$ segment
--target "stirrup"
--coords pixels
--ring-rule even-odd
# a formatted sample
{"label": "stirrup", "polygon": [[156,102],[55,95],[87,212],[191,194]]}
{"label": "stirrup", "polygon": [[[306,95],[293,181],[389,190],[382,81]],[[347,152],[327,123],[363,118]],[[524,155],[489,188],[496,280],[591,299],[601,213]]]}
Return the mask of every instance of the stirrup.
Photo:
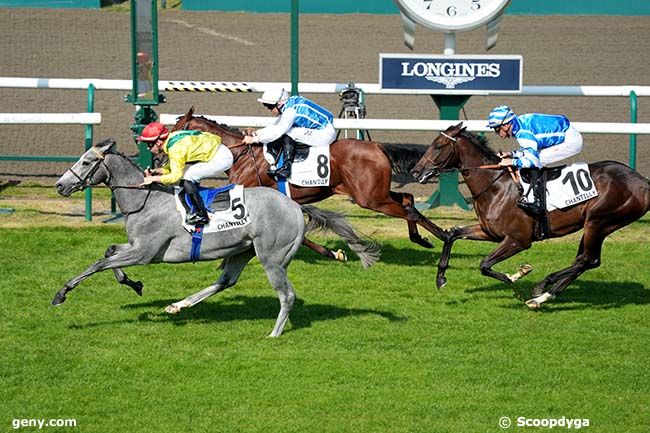
{"label": "stirrup", "polygon": [[269,176],[273,176],[277,177],[281,176],[282,177],[289,178],[291,174],[291,169],[287,166],[285,164],[285,166],[278,168],[274,170],[268,170],[267,173]]}
{"label": "stirrup", "polygon": [[208,214],[192,213],[191,214],[187,214],[185,220],[186,224],[193,225],[205,225],[209,223],[210,221]]}
{"label": "stirrup", "polygon": [[545,210],[541,208],[542,207],[534,203],[529,203],[522,200],[524,199],[519,199],[517,203],[518,206],[526,211],[527,211],[535,215],[541,216],[545,215]]}

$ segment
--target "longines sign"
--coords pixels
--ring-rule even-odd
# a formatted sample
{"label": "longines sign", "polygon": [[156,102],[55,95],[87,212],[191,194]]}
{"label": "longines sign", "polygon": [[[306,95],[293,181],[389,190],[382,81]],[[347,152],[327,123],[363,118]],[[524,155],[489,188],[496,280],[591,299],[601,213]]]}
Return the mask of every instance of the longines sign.
{"label": "longines sign", "polygon": [[465,56],[461,55],[420,55],[398,54],[380,54],[380,83],[382,90],[394,90],[401,93],[464,94],[499,93],[520,93],[522,89],[522,56],[516,55],[486,56],[474,55]]}

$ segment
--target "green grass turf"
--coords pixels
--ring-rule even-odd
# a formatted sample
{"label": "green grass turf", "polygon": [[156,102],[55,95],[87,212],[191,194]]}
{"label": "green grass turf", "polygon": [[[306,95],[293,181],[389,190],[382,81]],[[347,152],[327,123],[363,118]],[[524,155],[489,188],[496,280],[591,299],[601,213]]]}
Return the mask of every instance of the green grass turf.
{"label": "green grass turf", "polygon": [[[649,245],[636,239],[648,225],[646,219],[634,225],[628,237],[613,238],[605,244],[602,267],[589,271],[540,311],[530,311],[522,305],[537,280],[571,262],[578,244],[575,239],[544,242],[496,267],[498,271],[513,272],[520,263],[533,263],[534,272],[511,287],[480,275],[477,264],[495,245],[461,241],[454,248],[447,287],[435,290],[435,269],[441,245],[427,251],[410,243],[404,236],[381,236],[383,259],[367,271],[354,259],[346,264],[331,262],[303,248],[288,270],[299,297],[281,339],[267,339],[280,306],[257,260],[252,261],[236,286],[174,317],[162,312],[165,306],[210,284],[218,275],[218,262],[129,268],[126,273],[146,284],[141,299],[127,287],[118,285],[109,271],[94,275],[71,292],[66,303],[56,308],[49,304],[57,289],[103,254],[108,244],[126,241],[121,225],[94,225],[84,228],[47,227],[0,230],[2,281],[0,311],[0,431],[10,431],[13,418],[77,419],[77,428],[49,428],[43,431],[127,432],[499,432],[498,418],[589,418],[589,432],[647,432],[650,425],[650,318],[650,274],[648,270]],[[368,233],[390,219],[370,220],[365,212],[355,211],[350,221]],[[316,237],[334,248],[344,246],[332,237]],[[549,429],[511,427],[509,431],[545,431]]]}

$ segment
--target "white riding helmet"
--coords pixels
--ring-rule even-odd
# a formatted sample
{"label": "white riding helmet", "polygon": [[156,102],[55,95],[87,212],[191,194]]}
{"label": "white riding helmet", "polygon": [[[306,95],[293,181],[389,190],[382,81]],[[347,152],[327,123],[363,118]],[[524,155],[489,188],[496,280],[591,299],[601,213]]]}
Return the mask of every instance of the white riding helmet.
{"label": "white riding helmet", "polygon": [[264,91],[263,95],[257,99],[257,101],[264,104],[268,104],[275,105],[285,101],[289,98],[287,91],[282,88],[271,88]]}

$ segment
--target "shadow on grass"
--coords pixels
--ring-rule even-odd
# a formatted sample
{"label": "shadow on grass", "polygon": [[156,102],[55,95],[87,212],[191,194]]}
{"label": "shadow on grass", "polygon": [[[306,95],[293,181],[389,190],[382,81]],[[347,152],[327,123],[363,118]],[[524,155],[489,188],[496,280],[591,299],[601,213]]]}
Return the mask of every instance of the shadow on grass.
{"label": "shadow on grass", "polygon": [[[164,312],[164,308],[179,299],[162,299],[149,302],[124,305],[121,309],[153,309],[157,311],[147,311],[140,314],[137,319],[122,321],[96,322],[71,326],[70,329],[80,329],[121,324],[128,322],[170,322],[180,326],[188,324],[256,320],[276,319],[280,307],[278,298],[270,296],[238,296],[223,298],[215,302],[204,302],[190,308],[183,309],[179,314],[171,315]],[[346,308],[322,304],[306,304],[300,299],[296,299],[289,318],[293,330],[311,327],[312,322],[335,320],[347,317],[354,317],[370,315],[379,316],[391,322],[398,322],[407,321],[406,317],[396,315],[392,312],[369,309]]]}
{"label": "shadow on grass", "polygon": [[[650,305],[650,290],[646,289],[643,284],[635,282],[608,282],[584,280],[577,280],[570,285],[553,300],[545,303],[539,311],[544,312],[577,311],[596,308],[604,310],[624,307],[630,305]],[[510,285],[498,283],[479,288],[466,290],[467,293],[508,292],[514,292],[517,298],[523,301],[530,299],[532,291],[536,283],[531,282]],[[516,303],[502,308],[521,308]]]}

